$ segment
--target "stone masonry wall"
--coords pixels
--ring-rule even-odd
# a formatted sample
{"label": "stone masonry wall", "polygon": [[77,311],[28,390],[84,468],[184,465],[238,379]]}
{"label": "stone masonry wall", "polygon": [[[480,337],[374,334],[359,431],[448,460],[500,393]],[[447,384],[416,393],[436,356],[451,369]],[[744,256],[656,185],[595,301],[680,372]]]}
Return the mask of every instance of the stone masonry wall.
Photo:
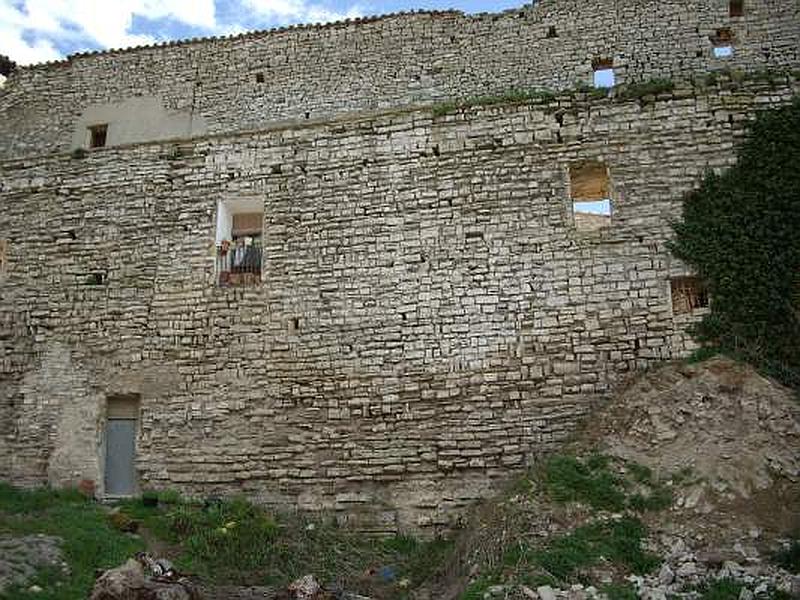
{"label": "stone masonry wall", "polygon": [[[746,0],[744,17],[729,17],[729,0],[543,0],[534,5],[497,14],[467,15],[457,12],[403,14],[316,26],[296,27],[233,37],[174,43],[168,45],[74,56],[65,61],[18,70],[0,92],[0,159],[68,149],[80,135],[81,116],[141,96],[162,103],[186,129],[186,136],[257,129],[280,121],[326,119],[340,114],[430,103],[449,98],[489,95],[515,88],[567,88],[592,82],[592,63],[599,59],[612,59],[618,82],[627,83],[659,78],[685,79],[719,69],[760,70],[800,66],[800,4],[795,0]],[[710,38],[722,27],[732,30],[734,56],[715,59]],[[264,83],[256,83],[256,73],[264,74]]]}
{"label": "stone masonry wall", "polygon": [[[672,93],[639,100],[601,99],[571,93],[540,103],[459,109],[445,115],[414,109],[185,141],[102,149],[82,158],[64,153],[0,162],[0,235],[8,241],[6,273],[1,274],[0,477],[24,483],[103,480],[100,456],[106,397],[134,393],[141,396],[141,431],[137,441],[137,466],[142,484],[197,494],[241,492],[268,504],[334,511],[342,521],[378,531],[450,527],[461,509],[570,434],[591,406],[631,371],[692,349],[684,330],[699,314],[672,315],[668,278],[686,272],[668,253],[669,220],[679,216],[681,194],[695,186],[707,168],[722,169],[735,161],[734,148],[757,110],[785,103],[800,87],[793,77],[774,82],[723,80],[707,89],[680,86]],[[255,288],[219,288],[214,283],[215,210],[219,199],[262,198],[265,206],[263,283]],[[568,165],[589,158],[607,163],[612,179],[613,225],[598,232],[575,231],[568,189]],[[88,273],[107,273],[104,285],[88,285]]]}

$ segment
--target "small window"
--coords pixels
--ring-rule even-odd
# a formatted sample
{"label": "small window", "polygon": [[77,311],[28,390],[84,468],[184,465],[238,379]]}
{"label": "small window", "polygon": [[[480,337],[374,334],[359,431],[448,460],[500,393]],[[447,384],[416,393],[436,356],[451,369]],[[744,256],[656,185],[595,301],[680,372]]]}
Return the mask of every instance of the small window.
{"label": "small window", "polygon": [[730,0],[729,9],[729,15],[732,17],[740,17],[744,15],[744,0]]}
{"label": "small window", "polygon": [[547,36],[545,37],[550,38],[554,38],[558,37],[557,31],[555,26],[553,25],[552,25],[548,27]]}
{"label": "small window", "polygon": [[706,286],[700,278],[692,276],[674,278],[670,280],[670,289],[673,312],[674,315],[685,314],[690,313],[699,308],[704,308],[709,306],[709,298]]}
{"label": "small window", "polygon": [[84,284],[90,286],[104,286],[107,282],[107,272],[103,271],[98,271],[87,274],[84,280]]}
{"label": "small window", "polygon": [[607,227],[611,223],[612,208],[610,184],[608,169],[603,163],[591,161],[576,164],[571,166],[569,171],[570,183],[570,190],[575,228],[580,231],[590,231]]}
{"label": "small window", "polygon": [[106,146],[107,139],[108,125],[106,124],[101,124],[89,127],[89,148],[98,148]]}
{"label": "small window", "polygon": [[263,204],[258,201],[219,202],[218,209],[216,255],[216,272],[217,284],[222,287],[241,286],[252,286],[260,283],[262,270]]}
{"label": "small window", "polygon": [[255,79],[256,83],[261,84],[265,83],[265,76],[263,72],[259,72],[255,74]]}
{"label": "small window", "polygon": [[615,77],[612,60],[607,59],[598,59],[593,64],[593,70],[594,74],[593,83],[595,88],[612,88],[615,84]]}
{"label": "small window", "polygon": [[730,58],[733,54],[733,47],[729,45],[724,46],[717,46],[713,48],[713,53],[716,58]]}
{"label": "small window", "polygon": [[716,58],[726,58],[732,56],[734,52],[733,45],[734,36],[732,30],[729,28],[721,28],[716,30],[713,34],[708,37],[713,46],[713,53]]}

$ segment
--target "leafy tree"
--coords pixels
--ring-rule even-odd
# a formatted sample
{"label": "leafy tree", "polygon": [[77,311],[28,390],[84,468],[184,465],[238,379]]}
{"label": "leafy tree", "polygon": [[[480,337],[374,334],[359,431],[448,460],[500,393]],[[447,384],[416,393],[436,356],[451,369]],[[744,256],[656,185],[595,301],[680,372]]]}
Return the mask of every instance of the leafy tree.
{"label": "leafy tree", "polygon": [[711,311],[694,332],[700,341],[718,347],[721,351],[744,359],[793,387],[800,388],[800,98],[795,98],[790,105],[761,113],[751,127],[750,135],[739,151],[736,165],[721,175],[708,174],[699,188],[684,197],[683,220],[673,226],[676,236],[671,248],[673,253],[693,268],[707,283],[711,298]]}

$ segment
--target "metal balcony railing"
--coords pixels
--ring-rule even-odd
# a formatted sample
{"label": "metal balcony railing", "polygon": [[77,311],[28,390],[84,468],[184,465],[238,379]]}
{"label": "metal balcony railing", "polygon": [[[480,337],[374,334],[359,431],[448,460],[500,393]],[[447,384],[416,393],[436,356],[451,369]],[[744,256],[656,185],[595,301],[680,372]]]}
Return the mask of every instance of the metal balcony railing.
{"label": "metal balcony railing", "polygon": [[216,268],[217,284],[222,287],[245,286],[251,286],[260,284],[262,263],[262,246],[259,240],[252,240],[248,245],[241,240],[236,240],[232,242],[224,242],[217,247],[216,260]]}

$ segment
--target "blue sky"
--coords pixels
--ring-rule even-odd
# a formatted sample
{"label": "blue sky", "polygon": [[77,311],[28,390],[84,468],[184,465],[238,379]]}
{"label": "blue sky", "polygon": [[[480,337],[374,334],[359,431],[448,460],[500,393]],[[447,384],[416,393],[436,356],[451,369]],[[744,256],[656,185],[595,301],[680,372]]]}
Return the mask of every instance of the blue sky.
{"label": "blue sky", "polygon": [[420,9],[432,10],[455,9],[467,12],[498,11],[522,6],[526,0],[0,0],[0,54],[6,54],[21,65],[58,59],[75,52],[147,44],[166,40],[226,34],[296,23],[323,22],[345,18]]}

